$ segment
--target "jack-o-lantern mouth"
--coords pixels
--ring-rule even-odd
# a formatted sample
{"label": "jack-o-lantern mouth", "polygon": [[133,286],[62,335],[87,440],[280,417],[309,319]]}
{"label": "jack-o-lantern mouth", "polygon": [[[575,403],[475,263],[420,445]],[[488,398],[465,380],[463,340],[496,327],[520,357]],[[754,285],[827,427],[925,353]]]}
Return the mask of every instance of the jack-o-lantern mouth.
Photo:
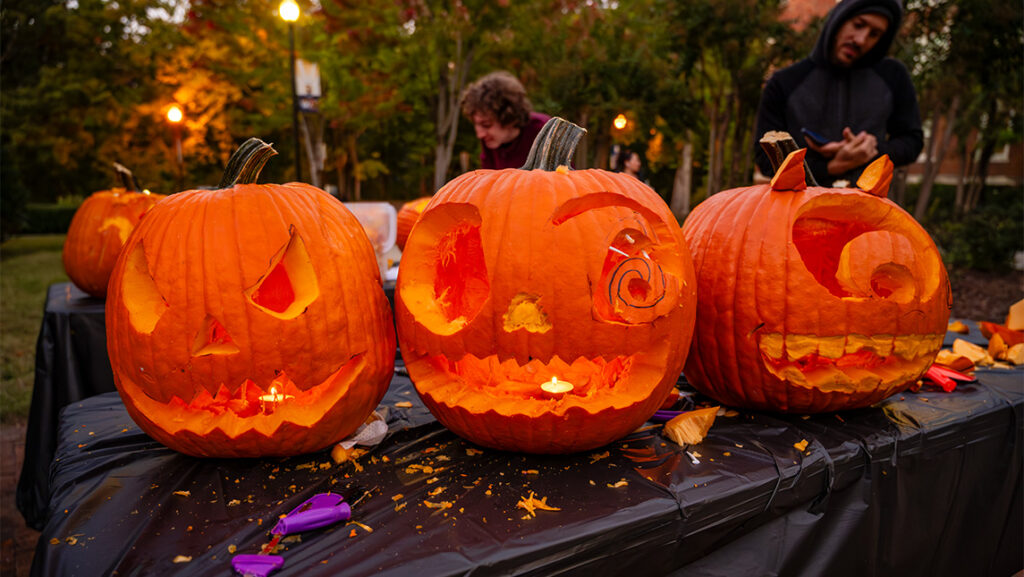
{"label": "jack-o-lantern mouth", "polygon": [[281,371],[265,389],[249,379],[232,391],[222,383],[215,395],[203,388],[189,401],[173,396],[166,402],[154,399],[130,379],[122,377],[120,383],[123,393],[131,396],[135,406],[146,419],[159,415],[166,431],[172,435],[184,431],[205,435],[216,429],[224,431],[228,437],[235,437],[252,429],[269,437],[283,423],[293,423],[300,426],[311,426],[321,420],[326,412],[334,407],[364,372],[367,362],[364,354],[357,354],[322,382],[303,390]]}
{"label": "jack-o-lantern mouth", "polygon": [[499,414],[536,416],[546,413],[562,413],[575,407],[594,413],[607,408],[618,408],[644,402],[663,379],[665,356],[664,351],[610,357],[580,357],[568,362],[556,356],[546,362],[534,358],[523,364],[513,358],[500,358],[495,355],[479,358],[469,354],[455,360],[442,355],[428,355],[406,360],[410,374],[415,377],[416,386],[421,395],[450,406],[458,406],[471,412],[484,412],[492,410]]}
{"label": "jack-o-lantern mouth", "polygon": [[883,335],[865,336],[856,334],[833,336],[769,333],[758,335],[758,345],[765,367],[774,375],[793,384],[826,392],[841,391],[857,391],[890,386],[895,383],[906,382],[919,376],[931,363],[935,352],[940,348],[944,335]]}

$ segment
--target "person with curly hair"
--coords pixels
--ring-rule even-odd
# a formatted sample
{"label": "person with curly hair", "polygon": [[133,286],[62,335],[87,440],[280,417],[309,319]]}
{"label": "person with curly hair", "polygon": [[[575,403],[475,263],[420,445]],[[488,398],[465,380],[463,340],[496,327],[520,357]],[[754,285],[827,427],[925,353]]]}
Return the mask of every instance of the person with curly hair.
{"label": "person with curly hair", "polygon": [[532,106],[520,81],[508,71],[496,71],[483,76],[468,86],[461,95],[460,104],[463,114],[473,122],[475,133],[482,145],[481,160],[482,169],[519,168],[524,165],[534,140],[550,116],[532,111]]}

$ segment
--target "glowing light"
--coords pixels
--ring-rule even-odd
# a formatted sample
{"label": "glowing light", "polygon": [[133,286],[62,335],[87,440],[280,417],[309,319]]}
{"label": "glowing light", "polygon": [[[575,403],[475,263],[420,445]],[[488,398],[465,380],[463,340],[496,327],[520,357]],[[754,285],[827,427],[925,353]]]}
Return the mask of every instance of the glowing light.
{"label": "glowing light", "polygon": [[541,389],[545,392],[550,394],[559,395],[572,391],[575,386],[567,381],[557,379],[554,375],[551,380],[542,384]]}
{"label": "glowing light", "polygon": [[625,128],[628,122],[627,118],[624,114],[620,113],[615,118],[613,121],[613,125],[616,129],[621,130]]}
{"label": "glowing light", "polygon": [[276,393],[276,387],[272,386],[269,394],[262,395],[258,397],[263,412],[267,414],[272,414],[277,403],[294,398],[292,395],[280,394]]}
{"label": "glowing light", "polygon": [[298,4],[293,0],[285,0],[280,4],[279,13],[282,19],[289,22],[295,22],[298,18],[300,14],[300,10]]}
{"label": "glowing light", "polygon": [[183,119],[183,112],[180,107],[176,105],[172,105],[168,110],[166,114],[168,120],[173,123],[180,123]]}

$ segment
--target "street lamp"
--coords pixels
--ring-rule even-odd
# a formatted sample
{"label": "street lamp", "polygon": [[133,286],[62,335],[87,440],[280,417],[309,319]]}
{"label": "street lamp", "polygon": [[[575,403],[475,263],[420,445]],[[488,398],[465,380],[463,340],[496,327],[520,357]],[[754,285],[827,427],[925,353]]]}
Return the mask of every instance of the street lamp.
{"label": "street lamp", "polygon": [[178,186],[178,192],[184,189],[183,176],[183,158],[181,134],[181,123],[184,117],[182,109],[178,105],[174,104],[167,110],[166,117],[171,124],[175,140],[177,166]]}
{"label": "street lamp", "polygon": [[294,146],[296,181],[302,181],[299,136],[297,95],[296,91],[295,44],[294,24],[300,16],[300,10],[298,4],[293,0],[283,0],[279,7],[279,13],[282,19],[288,22],[290,53],[291,85],[292,101]]}
{"label": "street lamp", "polygon": [[628,122],[627,118],[624,114],[620,113],[614,118],[613,123],[614,128],[618,130],[623,130],[626,126]]}

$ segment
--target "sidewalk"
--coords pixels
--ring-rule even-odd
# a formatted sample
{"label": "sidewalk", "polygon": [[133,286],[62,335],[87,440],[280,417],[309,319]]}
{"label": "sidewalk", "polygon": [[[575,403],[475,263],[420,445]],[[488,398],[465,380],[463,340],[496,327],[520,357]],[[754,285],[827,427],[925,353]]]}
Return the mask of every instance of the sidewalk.
{"label": "sidewalk", "polygon": [[0,577],[28,576],[39,532],[27,527],[21,514],[17,509],[15,501],[16,486],[24,457],[25,422],[0,426]]}

